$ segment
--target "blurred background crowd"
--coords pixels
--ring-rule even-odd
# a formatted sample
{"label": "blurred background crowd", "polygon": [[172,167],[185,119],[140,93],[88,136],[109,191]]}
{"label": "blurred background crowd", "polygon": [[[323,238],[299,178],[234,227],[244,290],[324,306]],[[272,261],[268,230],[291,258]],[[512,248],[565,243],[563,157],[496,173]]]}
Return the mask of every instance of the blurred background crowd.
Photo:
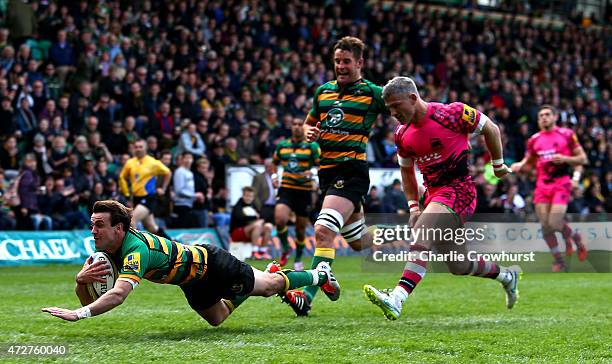
{"label": "blurred background crowd", "polygon": [[[364,40],[367,46],[363,75],[380,86],[397,74],[414,77],[425,101],[464,102],[483,111],[501,126],[507,163],[523,158],[527,138],[537,131],[536,111],[543,102],[554,105],[560,111],[559,125],[574,129],[589,158],[581,180],[575,186],[569,212],[585,214],[611,211],[612,103],[611,95],[612,71],[610,26],[606,19],[586,21],[575,12],[561,22],[535,25],[507,14],[500,17],[457,13],[461,8],[414,7],[396,3],[389,6],[363,1],[152,1],[41,1],[1,0],[0,11],[0,229],[66,229],[87,227],[89,210],[96,200],[109,198],[126,200],[118,191],[117,176],[132,152],[134,140],[146,139],[149,153],[174,170],[180,153],[186,150],[194,154],[193,173],[204,182],[197,187],[205,198],[196,207],[211,213],[226,213],[228,193],[225,178],[225,166],[263,164],[279,141],[290,136],[292,119],[306,117],[315,87],[334,78],[331,47],[343,35],[354,35]],[[478,212],[530,213],[535,179],[532,173],[499,182],[492,175],[482,139],[473,138],[473,173],[479,189]],[[395,122],[381,116],[372,131],[367,159],[372,167],[397,168],[393,133]],[[400,186],[396,182],[383,191],[371,190],[366,203],[366,212],[395,212],[407,210]],[[173,227],[172,190],[162,197],[155,213],[163,226]],[[538,9],[526,1],[503,2],[507,11]]]}

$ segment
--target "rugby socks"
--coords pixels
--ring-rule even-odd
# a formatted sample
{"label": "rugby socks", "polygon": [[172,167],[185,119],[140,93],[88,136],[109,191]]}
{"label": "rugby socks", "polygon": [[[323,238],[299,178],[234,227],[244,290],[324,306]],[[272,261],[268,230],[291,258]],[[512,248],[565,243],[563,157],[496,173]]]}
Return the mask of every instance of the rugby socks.
{"label": "rugby socks", "polygon": [[481,277],[486,278],[496,279],[500,274],[501,269],[499,265],[495,263],[487,261],[482,258],[479,258],[478,261],[470,261],[470,268],[467,274],[469,275]]}
{"label": "rugby socks", "polygon": [[[314,254],[311,264],[311,270],[315,270],[318,264],[323,261],[327,262],[331,265],[335,259],[335,248],[316,248]],[[308,299],[311,303],[320,287],[311,285],[304,288],[304,292]]]}
{"label": "rugby socks", "polygon": [[301,241],[296,241],[296,247],[295,262],[300,262],[302,258],[305,247],[305,241],[303,240]]}
{"label": "rugby socks", "polygon": [[563,237],[566,241],[567,242],[573,242],[573,233],[574,233],[570,226],[565,222],[562,228],[561,232]]}
{"label": "rugby socks", "polygon": [[554,232],[552,233],[544,234],[543,237],[552,254],[555,259],[556,262],[562,262],[563,260],[560,250],[559,250],[557,238]]}
{"label": "rugby socks", "polygon": [[173,240],[172,239],[165,231],[162,227],[158,227],[158,229],[155,235],[160,236],[169,240]]}
{"label": "rugby socks", "polygon": [[499,274],[494,278],[498,281],[505,285],[511,282],[513,278],[512,270],[511,272],[508,268],[501,266],[499,266],[500,272],[499,270]]}
{"label": "rugby socks", "polygon": [[244,296],[236,296],[234,299],[230,300],[226,299],[222,299],[222,300],[226,305],[229,309],[231,314],[240,304],[241,304],[249,298],[251,296],[246,295]]}
{"label": "rugby socks", "polygon": [[283,253],[287,253],[290,251],[290,247],[288,239],[288,228],[286,225],[285,227],[281,229],[277,227],[277,235],[281,243]]}
{"label": "rugby socks", "polygon": [[397,285],[392,292],[392,294],[399,302],[401,306],[408,296],[415,288],[425,275],[427,270],[427,262],[418,258],[418,252],[426,250],[425,248],[418,245],[414,245],[411,250],[417,256],[411,256],[411,258],[406,264],[401,277]]}
{"label": "rugby socks", "polygon": [[286,282],[285,291],[303,287],[305,286],[317,288],[323,284],[327,281],[327,274],[324,272],[320,272],[316,270],[312,269],[311,270],[301,271],[297,271],[287,270],[275,273],[284,277]]}

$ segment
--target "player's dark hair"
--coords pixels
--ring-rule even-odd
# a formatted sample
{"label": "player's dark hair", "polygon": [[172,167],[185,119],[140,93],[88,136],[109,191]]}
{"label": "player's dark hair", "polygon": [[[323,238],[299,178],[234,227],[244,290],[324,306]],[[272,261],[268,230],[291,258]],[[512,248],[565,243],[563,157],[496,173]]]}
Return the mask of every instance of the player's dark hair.
{"label": "player's dark hair", "polygon": [[110,213],[111,226],[115,226],[118,224],[123,224],[123,230],[127,232],[131,224],[132,213],[131,209],[116,201],[112,200],[102,200],[94,203],[93,209],[93,213]]}
{"label": "player's dark hair", "polygon": [[350,51],[357,61],[362,58],[365,48],[365,44],[359,39],[355,37],[349,36],[345,36],[336,43],[333,48],[334,52],[338,49],[346,51]]}
{"label": "player's dark hair", "polygon": [[545,105],[541,105],[538,110],[538,115],[539,113],[539,112],[545,109],[549,109],[554,114],[552,115],[557,115],[558,113],[557,109],[553,106],[549,104],[543,104]]}

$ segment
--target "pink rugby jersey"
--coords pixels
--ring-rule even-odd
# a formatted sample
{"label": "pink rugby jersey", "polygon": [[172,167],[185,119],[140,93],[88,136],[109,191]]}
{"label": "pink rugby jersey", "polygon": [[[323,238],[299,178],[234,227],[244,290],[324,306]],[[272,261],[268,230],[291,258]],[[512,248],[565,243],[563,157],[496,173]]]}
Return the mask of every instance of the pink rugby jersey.
{"label": "pink rugby jersey", "polygon": [[485,119],[478,110],[459,102],[449,104],[429,103],[428,110],[424,119],[417,124],[399,125],[395,132],[395,139],[398,155],[414,161],[423,175],[425,185],[429,193],[433,193],[440,187],[464,183],[473,183],[468,171],[468,157],[469,151],[468,134],[473,133],[479,133],[484,125]]}
{"label": "pink rugby jersey", "polygon": [[571,167],[566,164],[561,164],[557,165],[552,162],[552,157],[556,154],[571,156],[575,148],[579,146],[577,138],[575,134],[571,129],[559,127],[555,127],[549,131],[541,131],[532,136],[527,143],[527,155],[536,157],[537,186],[558,183],[565,183],[570,181]]}

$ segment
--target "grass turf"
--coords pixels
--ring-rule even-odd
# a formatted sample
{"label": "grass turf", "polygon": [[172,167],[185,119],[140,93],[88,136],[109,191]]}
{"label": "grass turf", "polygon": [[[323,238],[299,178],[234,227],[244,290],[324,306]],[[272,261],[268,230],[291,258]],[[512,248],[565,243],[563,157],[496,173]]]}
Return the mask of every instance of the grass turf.
{"label": "grass turf", "polygon": [[102,316],[74,323],[63,321],[39,311],[44,306],[78,308],[78,300],[73,293],[74,278],[79,266],[0,267],[2,307],[0,314],[0,343],[31,344],[67,344],[70,353],[63,357],[18,358],[0,355],[0,361],[40,362],[53,361],[88,362],[227,362],[238,363],[281,362],[360,363],[437,362],[441,363],[490,362],[515,363],[535,362],[612,362],[612,315],[610,301],[612,295],[611,274],[572,273],[568,274],[533,273],[525,274],[520,284],[521,298],[513,310],[505,309],[503,291],[497,281],[468,277],[455,277],[442,273],[428,274],[408,300],[401,319],[395,322],[386,321],[378,308],[367,301],[361,289],[365,282],[380,288],[394,286],[399,273],[364,273],[359,258],[341,257],[333,266],[343,289],[339,302],[331,302],[322,294],[318,295],[309,318],[296,318],[292,310],[276,297],[248,299],[221,327],[211,328],[189,308],[179,288],[147,282],[138,287],[123,305]]}

